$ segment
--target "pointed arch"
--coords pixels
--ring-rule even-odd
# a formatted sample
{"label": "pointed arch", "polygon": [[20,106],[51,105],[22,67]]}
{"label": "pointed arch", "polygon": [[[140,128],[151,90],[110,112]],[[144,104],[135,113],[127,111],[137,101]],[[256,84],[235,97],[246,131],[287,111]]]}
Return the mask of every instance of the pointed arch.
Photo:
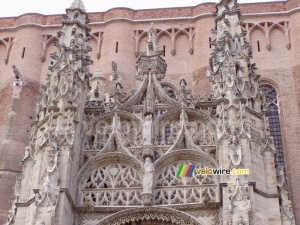
{"label": "pointed arch", "polygon": [[269,51],[271,48],[269,35],[268,37],[268,33],[264,27],[260,24],[256,24],[252,26],[249,30],[249,38],[250,42],[252,39],[252,35],[255,30],[260,30],[264,36],[266,44],[266,47]]}
{"label": "pointed arch", "polygon": [[169,38],[170,42],[172,42],[172,34],[167,31],[163,30],[164,31],[160,31],[157,35],[157,40],[159,41],[160,38],[165,35],[166,36]]}
{"label": "pointed arch", "polygon": [[185,30],[179,30],[175,33],[174,38],[175,43],[176,41],[176,40],[181,34],[187,37],[189,41],[190,37],[190,34]]}
{"label": "pointed arch", "polygon": [[209,167],[212,168],[217,168],[218,164],[215,159],[214,159],[205,153],[200,151],[190,150],[185,149],[183,150],[176,150],[169,153],[163,156],[156,161],[154,165],[156,171],[158,171],[162,170],[162,168],[176,160],[191,160],[198,161],[204,165]]}
{"label": "pointed arch", "polygon": [[42,49],[43,47],[42,53],[41,60],[43,63],[46,59],[46,56],[48,48],[50,45],[51,44],[55,41],[59,42],[59,38],[55,35],[43,35],[44,39],[42,42]]}
{"label": "pointed arch", "polygon": [[205,225],[192,216],[184,212],[169,208],[151,207],[144,207],[140,208],[130,209],[115,213],[101,220],[97,225],[124,225],[129,222],[149,221],[149,217],[150,218],[157,221],[165,222],[169,222],[173,224],[180,225]]}
{"label": "pointed arch", "polygon": [[103,42],[104,36],[104,32],[93,32],[95,33],[91,34],[91,39],[95,41],[97,48],[96,58],[99,59],[100,59],[101,55],[102,44]]}
{"label": "pointed arch", "polygon": [[5,46],[6,50],[6,56],[4,60],[6,65],[8,63],[11,50],[14,43],[14,38],[12,37],[8,37],[6,38],[0,38],[0,44],[3,44]]}
{"label": "pointed arch", "polygon": [[280,120],[279,109],[278,94],[275,88],[271,85],[267,83],[265,83],[261,85],[261,87],[264,92],[266,96],[266,101],[269,113],[269,118],[270,134],[273,138],[276,151],[276,161],[278,165],[284,166],[285,162],[284,161],[284,153],[282,137],[281,130]]}
{"label": "pointed arch", "polygon": [[272,24],[269,28],[267,32],[269,36],[273,30],[277,28],[284,34],[286,33],[286,29],[281,25],[277,23],[274,24]]}
{"label": "pointed arch", "polygon": [[[96,173],[100,167],[103,171],[109,165],[124,165],[124,167],[128,168],[133,171],[134,171],[134,176],[138,178],[138,180],[141,180],[142,175],[141,171],[142,165],[138,160],[133,157],[129,156],[129,155],[117,152],[113,152],[115,153],[106,153],[99,155],[95,157],[90,160],[85,164],[83,166],[78,173],[76,180],[77,180],[76,191],[76,198],[77,204],[82,204],[82,203],[84,196],[82,195],[82,191],[84,188],[84,186],[88,180],[91,175],[91,174]],[[89,194],[94,193],[92,189],[87,193]],[[120,168],[117,172],[121,172]],[[111,171],[107,171],[108,174]],[[140,184],[140,188],[141,190],[141,186]],[[102,187],[105,188],[107,187]]]}
{"label": "pointed arch", "polygon": [[262,31],[262,32],[266,37],[266,33],[267,33],[265,29],[262,25],[258,24],[256,24],[252,26],[249,30],[249,36],[251,39],[251,34],[252,34],[254,30],[258,29],[258,30]]}

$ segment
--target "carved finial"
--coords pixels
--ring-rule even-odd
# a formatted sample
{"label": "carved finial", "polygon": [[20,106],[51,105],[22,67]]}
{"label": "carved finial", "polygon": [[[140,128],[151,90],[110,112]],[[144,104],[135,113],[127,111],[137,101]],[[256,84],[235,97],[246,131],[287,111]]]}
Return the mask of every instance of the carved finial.
{"label": "carved finial", "polygon": [[72,4],[70,8],[72,9],[76,9],[77,8],[85,12],[85,8],[82,0],[74,0],[74,2]]}

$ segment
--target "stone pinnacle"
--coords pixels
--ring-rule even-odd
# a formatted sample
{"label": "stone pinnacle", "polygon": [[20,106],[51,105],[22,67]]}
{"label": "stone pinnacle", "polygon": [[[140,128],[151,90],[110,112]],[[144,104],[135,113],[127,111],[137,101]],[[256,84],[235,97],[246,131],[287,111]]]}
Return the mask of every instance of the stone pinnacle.
{"label": "stone pinnacle", "polygon": [[74,9],[77,8],[83,11],[85,11],[85,9],[84,4],[82,0],[74,0],[74,1],[71,6],[70,8]]}

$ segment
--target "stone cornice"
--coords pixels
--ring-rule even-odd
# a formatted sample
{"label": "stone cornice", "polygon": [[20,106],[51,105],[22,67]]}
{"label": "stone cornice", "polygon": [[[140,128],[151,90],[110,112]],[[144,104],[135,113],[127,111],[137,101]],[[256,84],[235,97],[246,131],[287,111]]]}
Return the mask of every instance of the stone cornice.
{"label": "stone cornice", "polygon": [[[212,13],[203,13],[196,16],[186,17],[167,18],[147,19],[140,19],[136,20],[127,18],[120,18],[122,17],[110,19],[103,22],[93,22],[89,23],[90,28],[91,27],[99,25],[106,25],[115,22],[122,21],[120,22],[137,23],[162,22],[170,22],[191,21],[203,18],[212,17],[213,19],[213,17]],[[300,7],[298,7],[288,11],[278,12],[274,12],[254,13],[242,14],[243,18],[263,17],[268,16],[289,16],[295,13],[300,12]],[[44,25],[36,23],[26,23],[28,24],[23,24],[18,26],[2,28],[0,28],[0,31],[6,31],[17,30],[22,28],[31,27],[37,27],[43,29],[56,28],[60,28],[63,26],[59,24],[48,25]]]}

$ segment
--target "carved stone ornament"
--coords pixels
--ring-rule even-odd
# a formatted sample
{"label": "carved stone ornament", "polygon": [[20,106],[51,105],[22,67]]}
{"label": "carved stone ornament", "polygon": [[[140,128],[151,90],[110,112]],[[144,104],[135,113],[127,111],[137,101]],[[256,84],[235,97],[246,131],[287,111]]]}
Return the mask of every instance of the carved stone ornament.
{"label": "carved stone ornament", "polygon": [[238,167],[241,164],[242,160],[242,148],[241,144],[239,144],[236,136],[234,135],[233,135],[231,140],[230,147],[230,157],[231,163],[232,163],[234,167]]}
{"label": "carved stone ornament", "polygon": [[240,182],[239,178],[236,179],[236,184],[230,183],[229,182],[227,190],[228,192],[228,197],[230,202],[229,205],[229,209],[232,214],[232,220],[233,224],[238,224],[249,225],[249,213],[251,210],[250,192],[248,184],[241,185]]}
{"label": "carved stone ornament", "polygon": [[146,208],[142,208],[126,210],[114,214],[100,221],[97,225],[121,225],[125,223],[143,221],[152,219],[150,220],[165,222],[169,222],[173,224],[182,225],[205,225],[197,220],[197,219],[190,215],[186,213],[179,211],[167,208],[148,208],[144,207]]}

